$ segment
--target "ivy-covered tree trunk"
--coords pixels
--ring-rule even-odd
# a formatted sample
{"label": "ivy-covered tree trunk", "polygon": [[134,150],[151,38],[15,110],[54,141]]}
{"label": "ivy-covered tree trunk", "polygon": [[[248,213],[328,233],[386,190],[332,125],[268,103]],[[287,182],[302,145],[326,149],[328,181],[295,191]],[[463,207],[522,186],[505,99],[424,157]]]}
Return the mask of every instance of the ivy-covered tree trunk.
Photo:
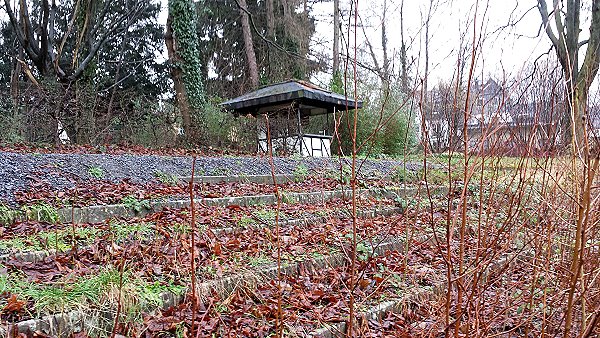
{"label": "ivy-covered tree trunk", "polygon": [[[190,110],[191,110],[185,87],[183,80],[183,72],[181,68],[176,66],[172,66],[170,69],[170,73],[174,84],[175,96],[175,104],[181,114],[184,132],[188,135],[191,131],[191,117]],[[169,59],[173,65],[175,65],[179,58],[176,53],[171,20],[171,16],[169,15],[166,28],[165,40]]]}
{"label": "ivy-covered tree trunk", "polygon": [[171,76],[176,94],[175,103],[182,117],[184,133],[188,141],[202,141],[202,109],[204,101],[204,93],[201,74],[196,27],[196,19],[194,3],[190,0],[169,0],[169,10],[166,28],[165,39],[169,58],[171,65]]}

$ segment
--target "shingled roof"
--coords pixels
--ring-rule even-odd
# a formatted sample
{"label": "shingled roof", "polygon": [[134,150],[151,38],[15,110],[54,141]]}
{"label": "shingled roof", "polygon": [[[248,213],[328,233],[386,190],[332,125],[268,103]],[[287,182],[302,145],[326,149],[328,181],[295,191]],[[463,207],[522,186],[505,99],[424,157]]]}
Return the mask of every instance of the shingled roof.
{"label": "shingled roof", "polygon": [[[290,80],[280,83],[269,85],[227,101],[220,104],[225,108],[241,114],[256,114],[260,108],[290,103],[295,101],[299,103],[325,109],[331,113],[333,109],[340,110],[351,109],[355,109],[355,101],[349,98],[347,99],[342,95],[325,90],[307,82],[296,80]],[[356,101],[356,106],[362,109],[362,101]]]}

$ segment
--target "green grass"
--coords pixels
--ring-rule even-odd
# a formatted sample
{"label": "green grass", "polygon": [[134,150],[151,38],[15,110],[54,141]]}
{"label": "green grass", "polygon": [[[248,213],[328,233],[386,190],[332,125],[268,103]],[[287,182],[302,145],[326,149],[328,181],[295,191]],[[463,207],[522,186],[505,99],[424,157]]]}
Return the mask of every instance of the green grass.
{"label": "green grass", "polygon": [[172,226],[175,233],[180,234],[187,234],[191,233],[191,227],[189,224],[175,223],[171,225]]}
{"label": "green grass", "polygon": [[297,165],[293,173],[293,178],[294,182],[301,182],[305,180],[309,175],[309,171],[308,167],[304,164],[300,163],[301,164]]}
{"label": "green grass", "polygon": [[130,195],[125,197],[121,200],[121,203],[125,205],[126,207],[135,211],[135,212],[139,212],[143,210],[144,209],[149,209],[151,208],[149,200],[139,200],[135,197]]}
{"label": "green grass", "polygon": [[100,167],[89,167],[88,170],[88,174],[92,177],[96,179],[100,179],[104,177],[104,172],[102,168]]}
{"label": "green grass", "polygon": [[34,309],[38,314],[77,309],[82,307],[86,303],[97,303],[100,299],[101,293],[107,289],[107,287],[113,284],[118,284],[119,278],[118,271],[112,269],[108,269],[96,275],[81,277],[74,281],[66,282],[59,282],[51,284],[43,284],[28,282],[23,274],[15,273],[0,276],[0,293],[16,294],[19,299],[25,299],[33,301]]}
{"label": "green grass", "polygon": [[78,246],[84,246],[91,245],[100,236],[110,235],[115,242],[120,243],[133,238],[140,239],[147,239],[151,237],[154,232],[153,223],[126,223],[110,222],[110,231],[101,230],[97,228],[89,227],[77,227],[74,234],[72,228],[66,228],[58,230],[46,231],[42,231],[34,235],[22,237],[16,237],[4,239],[0,239],[0,250],[23,251],[56,250],[64,252],[71,249],[74,238]]}
{"label": "green grass", "polygon": [[166,185],[172,186],[176,186],[178,184],[179,180],[177,176],[172,174],[168,174],[161,171],[156,171],[158,172],[154,172],[154,176],[155,176],[157,180]]}
{"label": "green grass", "polygon": [[[73,233],[71,229],[60,229],[62,230],[50,231],[43,231],[31,236],[21,237],[16,237],[0,240],[0,249],[3,250],[28,251],[34,251],[55,249],[59,251],[66,251],[71,249],[73,240]],[[88,245],[92,244],[95,238],[99,235],[100,231],[95,228],[75,228],[75,239],[79,245]]]}
{"label": "green grass", "polygon": [[[163,305],[161,294],[166,291],[179,295],[183,294],[186,288],[180,285],[176,285],[171,281],[157,281],[149,282],[135,277],[132,273],[125,271],[122,276],[116,268],[108,267],[93,275],[82,276],[72,280],[65,280],[47,284],[28,282],[20,272],[0,275],[0,293],[15,294],[19,300],[33,301],[33,310],[37,316],[59,312],[75,310],[100,309],[98,310],[116,309],[116,304],[119,298],[119,286],[122,285],[120,298],[123,308],[122,314],[130,320],[141,320],[142,312],[151,309],[155,309]],[[6,305],[0,302],[0,306]]]}
{"label": "green grass", "polygon": [[250,227],[257,224],[256,220],[249,216],[243,216],[238,220],[237,225],[238,226],[245,229],[246,228]]}
{"label": "green grass", "polygon": [[154,233],[154,229],[152,223],[145,223],[145,222],[129,224],[130,223],[121,223],[111,222],[110,225],[112,231],[111,232],[116,240],[118,242],[122,242],[132,238],[133,237],[139,239],[147,239]]}
{"label": "green grass", "polygon": [[[265,221],[271,221],[275,219],[276,217],[276,211],[271,209],[264,209],[262,210],[258,210],[253,212],[253,215],[258,218]],[[280,216],[282,216],[281,213]]]}
{"label": "green grass", "polygon": [[406,169],[404,167],[400,166],[392,173],[391,178],[394,182],[402,182],[411,183],[416,182],[420,179],[418,173],[412,170]]}
{"label": "green grass", "polygon": [[21,207],[21,211],[24,212],[25,216],[29,219],[33,219],[47,222],[55,224],[60,221],[57,209],[49,204],[43,202],[35,204]]}
{"label": "green grass", "polygon": [[9,225],[18,220],[27,219],[34,220],[56,224],[60,222],[60,219],[57,208],[45,202],[41,202],[33,204],[21,206],[19,209],[14,209],[0,203],[0,224]]}
{"label": "green grass", "polygon": [[269,264],[273,262],[273,259],[265,255],[261,254],[257,256],[248,257],[248,264],[253,267],[257,267],[263,265]]}
{"label": "green grass", "polygon": [[350,165],[344,164],[341,168],[341,172],[340,169],[336,167],[335,170],[327,170],[323,173],[324,177],[338,182],[345,185],[349,184],[351,179],[352,168]]}
{"label": "green grass", "polygon": [[8,225],[13,223],[16,220],[20,213],[18,210],[15,210],[3,204],[0,204],[0,224],[4,225]]}

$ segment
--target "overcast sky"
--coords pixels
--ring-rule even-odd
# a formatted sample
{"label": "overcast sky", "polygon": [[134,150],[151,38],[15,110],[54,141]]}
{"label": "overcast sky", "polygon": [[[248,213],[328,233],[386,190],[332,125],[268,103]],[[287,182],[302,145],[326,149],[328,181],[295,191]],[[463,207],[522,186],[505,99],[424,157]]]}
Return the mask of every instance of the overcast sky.
{"label": "overcast sky", "polygon": [[[536,58],[550,49],[550,43],[545,34],[538,34],[541,23],[535,0],[479,0],[477,31],[478,37],[484,37],[483,43],[478,52],[477,73],[486,77],[490,75],[500,78],[504,72],[514,75],[518,74]],[[473,23],[476,0],[433,0],[434,6],[430,23],[430,83],[450,79],[456,67],[458,50],[461,35],[468,31],[468,39],[472,41]],[[431,0],[404,0],[404,13],[405,37],[409,44],[408,56],[416,60],[411,71],[419,77],[423,77],[424,61],[424,23]],[[333,4],[331,0],[314,4],[312,13],[316,20],[316,31],[312,45],[315,52],[331,55],[333,28]],[[381,15],[383,11],[383,0],[359,0],[358,4],[359,14],[366,28],[366,33],[381,61]],[[387,0],[386,20],[390,54],[400,49],[400,20],[399,16],[401,0]],[[163,25],[166,21],[168,0],[160,0],[163,5],[159,20]],[[365,48],[363,32],[359,30],[358,46]],[[349,9],[351,0],[340,0],[342,9]],[[326,81],[328,74],[321,74],[315,81]],[[372,63],[370,56],[364,54],[362,62]],[[589,28],[584,26],[582,34],[584,39]],[[398,61],[397,57],[394,61],[397,70]],[[0,13],[1,18],[5,19],[5,13]],[[348,11],[344,11],[347,20]]]}
{"label": "overcast sky", "polygon": [[[483,41],[477,55],[477,72],[479,77],[491,75],[501,79],[503,73],[517,75],[536,58],[549,50],[550,44],[547,36],[538,33],[541,22],[535,0],[492,0],[478,2],[476,33]],[[450,79],[456,67],[461,35],[466,36],[470,43],[473,39],[473,19],[475,15],[475,0],[446,1],[434,1],[429,30],[430,40],[430,83]],[[425,32],[424,25],[431,1],[427,0],[404,0],[404,12],[405,40],[411,42],[408,53],[416,62],[413,67],[413,75],[416,71],[419,77],[423,77],[424,63],[424,42]],[[359,1],[358,11],[366,28],[369,39],[381,59],[381,17],[383,10],[383,0]],[[386,20],[390,53],[400,49],[400,8],[401,0],[387,0]],[[315,16],[317,20],[317,39],[332,40],[333,23],[331,21],[332,3],[315,4]],[[364,47],[364,35],[359,27],[358,45]],[[348,1],[341,0],[345,9],[349,8]],[[371,62],[370,57],[364,60]]]}
{"label": "overcast sky", "polygon": [[[478,10],[477,33],[479,38],[484,38],[477,60],[479,77],[490,75],[500,79],[504,73],[516,75],[534,59],[549,50],[550,44],[546,36],[538,33],[541,23],[535,0],[480,0]],[[442,80],[449,81],[457,65],[457,56],[461,34],[472,42],[473,34],[473,22],[476,0],[433,0],[433,6],[430,22],[430,83]],[[424,77],[424,24],[431,0],[404,0],[404,14],[405,38],[409,44],[408,56],[415,59],[412,71],[420,77]],[[316,32],[312,44],[313,52],[330,55],[333,43],[333,1],[314,3],[312,14],[316,21]],[[365,27],[366,33],[381,62],[382,58],[381,39],[381,20],[384,0],[358,0],[359,14]],[[389,53],[398,52],[400,48],[400,10],[401,0],[386,0],[386,19]],[[340,0],[345,22],[347,24],[351,0]],[[167,0],[161,0],[163,9],[159,17],[160,22],[166,22],[167,10]],[[358,42],[359,47],[366,48],[363,30],[359,27]],[[312,80],[325,84],[328,80],[328,74],[321,74]],[[363,55],[363,62],[373,64],[370,55]],[[398,62],[397,57],[394,61],[397,70]]]}

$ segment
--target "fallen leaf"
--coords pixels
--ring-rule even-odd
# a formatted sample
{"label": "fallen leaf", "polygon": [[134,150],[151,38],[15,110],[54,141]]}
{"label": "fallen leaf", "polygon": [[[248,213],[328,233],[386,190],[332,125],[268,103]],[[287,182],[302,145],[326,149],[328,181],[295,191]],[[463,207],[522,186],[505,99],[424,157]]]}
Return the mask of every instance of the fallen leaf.
{"label": "fallen leaf", "polygon": [[370,285],[370,281],[367,279],[361,279],[359,282],[359,286],[364,289],[365,288]]}
{"label": "fallen leaf", "polygon": [[213,247],[213,252],[216,256],[220,256],[222,253],[222,252],[221,248],[220,243],[217,242]]}
{"label": "fallen leaf", "polygon": [[17,299],[17,295],[13,294],[12,294],[8,300],[6,305],[3,309],[3,311],[10,312],[21,312],[26,302]]}

